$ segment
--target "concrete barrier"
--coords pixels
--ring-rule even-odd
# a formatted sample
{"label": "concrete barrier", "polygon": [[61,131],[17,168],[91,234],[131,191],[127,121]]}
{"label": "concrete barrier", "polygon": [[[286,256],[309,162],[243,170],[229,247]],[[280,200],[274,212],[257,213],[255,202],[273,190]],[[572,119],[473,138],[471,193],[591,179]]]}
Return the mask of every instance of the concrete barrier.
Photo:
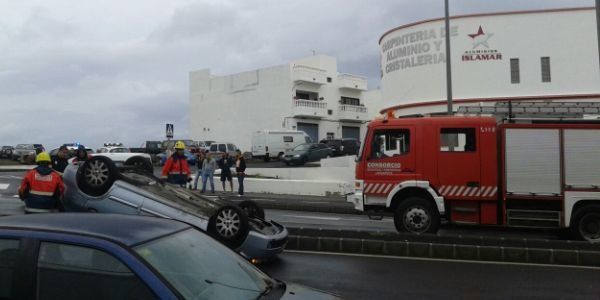
{"label": "concrete barrier", "polygon": [[366,254],[405,257],[483,261],[560,265],[565,265],[595,267],[600,267],[600,250],[593,251],[587,250],[540,248],[491,246],[427,243],[415,241],[393,241],[366,239],[335,237],[305,236],[290,235],[287,250],[317,251],[356,254]]}

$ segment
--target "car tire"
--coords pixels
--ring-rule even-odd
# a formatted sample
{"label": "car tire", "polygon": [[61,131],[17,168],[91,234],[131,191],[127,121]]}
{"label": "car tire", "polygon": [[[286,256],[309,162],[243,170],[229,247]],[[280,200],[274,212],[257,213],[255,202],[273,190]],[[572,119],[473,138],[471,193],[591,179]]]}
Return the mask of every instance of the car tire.
{"label": "car tire", "polygon": [[130,158],[123,164],[126,166],[133,166],[145,172],[152,174],[154,173],[154,168],[152,164],[148,159],[141,156],[135,156]]}
{"label": "car tire", "polygon": [[238,206],[244,210],[249,217],[253,218],[253,217],[257,218],[262,219],[264,220],[265,216],[265,213],[263,208],[258,205],[255,201],[247,200],[245,200],[238,204]]}
{"label": "car tire", "polygon": [[218,209],[209,222],[208,229],[209,234],[224,244],[233,249],[240,247],[248,235],[249,229],[248,217],[244,211],[238,206],[227,205]]}
{"label": "car tire", "polygon": [[86,194],[93,196],[99,196],[105,194],[110,188],[117,178],[119,173],[113,161],[109,158],[101,156],[94,156],[79,167],[76,178],[79,189]]}
{"label": "car tire", "polygon": [[588,205],[580,207],[576,210],[571,221],[570,228],[571,236],[576,239],[585,240],[594,243],[600,242],[600,205]]}
{"label": "car tire", "polygon": [[401,202],[396,209],[394,216],[394,224],[398,232],[410,232],[418,234],[425,233],[434,233],[438,230],[440,222],[440,217],[438,212],[429,201],[420,197],[409,197],[409,198]]}

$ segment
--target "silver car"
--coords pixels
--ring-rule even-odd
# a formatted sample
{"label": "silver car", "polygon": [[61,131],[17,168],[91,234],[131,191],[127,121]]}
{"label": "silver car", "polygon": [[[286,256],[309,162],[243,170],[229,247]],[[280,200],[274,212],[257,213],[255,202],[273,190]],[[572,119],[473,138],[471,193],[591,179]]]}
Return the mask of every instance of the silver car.
{"label": "silver car", "polygon": [[64,206],[67,211],[80,211],[154,216],[182,221],[197,227],[249,259],[267,260],[282,252],[287,242],[288,233],[285,227],[273,221],[265,221],[264,210],[252,201],[245,201],[238,204],[219,198],[208,198],[180,187],[165,183],[144,169],[136,166],[125,166],[118,168],[108,157],[95,156],[83,163],[71,163],[65,170],[63,177],[65,185]]}

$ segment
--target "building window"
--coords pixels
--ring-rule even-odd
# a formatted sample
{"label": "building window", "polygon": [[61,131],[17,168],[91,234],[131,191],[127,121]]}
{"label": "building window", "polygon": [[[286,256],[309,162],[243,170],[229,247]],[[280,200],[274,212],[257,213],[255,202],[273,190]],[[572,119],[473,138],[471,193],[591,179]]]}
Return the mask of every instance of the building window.
{"label": "building window", "polygon": [[440,151],[445,152],[473,152],[476,150],[475,129],[473,128],[442,128],[440,136]]}
{"label": "building window", "polygon": [[333,114],[333,110],[329,109],[328,111],[328,115],[332,115]]}
{"label": "building window", "polygon": [[341,104],[344,105],[350,105],[359,106],[360,104],[360,99],[356,98],[345,97],[341,97]]}
{"label": "building window", "polygon": [[542,82],[551,82],[551,78],[550,61],[550,57],[541,57],[541,68]]}
{"label": "building window", "polygon": [[331,77],[327,77],[327,82],[330,83],[332,82],[332,78]]}
{"label": "building window", "polygon": [[520,83],[520,78],[519,59],[517,58],[511,58],[510,61],[510,70],[511,80],[511,84],[516,84]]}
{"label": "building window", "polygon": [[303,100],[310,100],[317,101],[319,98],[318,93],[306,91],[296,91],[296,99]]}

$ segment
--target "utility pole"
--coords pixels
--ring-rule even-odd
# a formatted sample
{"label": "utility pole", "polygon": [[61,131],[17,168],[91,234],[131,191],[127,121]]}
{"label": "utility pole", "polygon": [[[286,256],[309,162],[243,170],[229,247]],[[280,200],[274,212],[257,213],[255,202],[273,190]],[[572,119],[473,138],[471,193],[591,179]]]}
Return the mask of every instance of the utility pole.
{"label": "utility pole", "polygon": [[[448,115],[453,115],[452,90],[451,65],[450,39],[449,13],[449,0],[445,0],[445,34],[446,70],[446,75],[447,97],[447,111]],[[599,2],[600,0],[595,0]]]}
{"label": "utility pole", "polygon": [[598,56],[599,68],[600,66],[600,0],[596,0],[595,9],[596,7],[596,17],[597,33],[598,51]]}

